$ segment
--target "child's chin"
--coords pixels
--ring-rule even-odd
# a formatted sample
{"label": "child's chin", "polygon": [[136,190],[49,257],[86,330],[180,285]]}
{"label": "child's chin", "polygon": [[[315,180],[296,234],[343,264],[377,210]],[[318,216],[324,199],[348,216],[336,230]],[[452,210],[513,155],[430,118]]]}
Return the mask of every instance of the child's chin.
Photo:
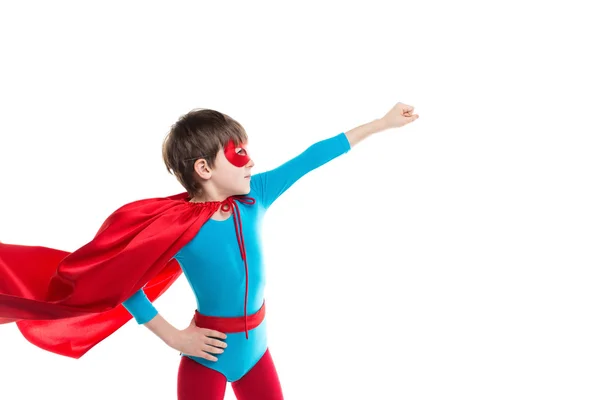
{"label": "child's chin", "polygon": [[239,195],[245,195],[249,194],[251,190],[249,186],[249,185],[246,187],[241,189],[239,193]]}

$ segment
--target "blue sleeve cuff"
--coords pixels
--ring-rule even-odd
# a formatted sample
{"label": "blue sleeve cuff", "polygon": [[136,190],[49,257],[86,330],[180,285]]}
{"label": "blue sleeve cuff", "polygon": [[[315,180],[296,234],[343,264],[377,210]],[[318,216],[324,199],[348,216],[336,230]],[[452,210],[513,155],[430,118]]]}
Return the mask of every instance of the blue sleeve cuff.
{"label": "blue sleeve cuff", "polygon": [[154,306],[143,291],[143,289],[141,289],[135,293],[130,298],[123,302],[123,305],[132,316],[134,317],[138,324],[144,324],[148,322],[154,318],[158,313],[157,309]]}
{"label": "blue sleeve cuff", "polygon": [[338,141],[340,145],[340,150],[341,154],[343,154],[347,152],[351,149],[351,145],[347,137],[345,132],[338,134],[337,137]]}

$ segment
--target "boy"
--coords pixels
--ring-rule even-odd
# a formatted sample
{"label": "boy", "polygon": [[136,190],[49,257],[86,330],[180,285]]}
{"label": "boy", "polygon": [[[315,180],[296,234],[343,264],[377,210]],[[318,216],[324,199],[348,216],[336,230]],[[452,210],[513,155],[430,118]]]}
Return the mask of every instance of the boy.
{"label": "boy", "polygon": [[[242,126],[230,117],[213,110],[194,110],[180,118],[173,126],[163,144],[163,157],[168,170],[176,176],[187,192],[165,198],[140,200],[121,207],[107,219],[92,242],[71,254],[50,249],[0,244],[0,271],[10,271],[2,276],[9,283],[0,286],[0,317],[16,320],[25,337],[40,347],[68,356],[79,357],[133,316],[139,324],[143,324],[170,346],[182,353],[178,376],[178,399],[223,399],[227,382],[231,383],[238,400],[283,398],[279,380],[267,346],[264,298],[264,273],[260,237],[261,221],[270,205],[295,182],[309,172],[339,156],[373,133],[404,125],[418,118],[411,107],[398,102],[384,117],[314,144],[299,155],[273,170],[252,176],[253,162],[246,148],[247,136]],[[152,301],[162,294],[182,272],[186,276],[196,297],[197,309],[191,324],[180,331],[168,323],[152,305]],[[22,272],[24,263],[37,263],[36,275],[46,277],[34,283],[30,274]]]}

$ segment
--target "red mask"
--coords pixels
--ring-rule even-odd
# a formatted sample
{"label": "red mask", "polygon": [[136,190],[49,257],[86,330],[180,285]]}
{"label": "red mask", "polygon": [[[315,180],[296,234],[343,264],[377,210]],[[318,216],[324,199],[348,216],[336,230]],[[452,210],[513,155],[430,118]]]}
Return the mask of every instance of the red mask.
{"label": "red mask", "polygon": [[246,165],[250,160],[250,158],[244,144],[240,144],[239,146],[235,146],[234,141],[230,140],[227,144],[224,149],[224,154],[227,160],[232,164],[237,167],[242,167]]}

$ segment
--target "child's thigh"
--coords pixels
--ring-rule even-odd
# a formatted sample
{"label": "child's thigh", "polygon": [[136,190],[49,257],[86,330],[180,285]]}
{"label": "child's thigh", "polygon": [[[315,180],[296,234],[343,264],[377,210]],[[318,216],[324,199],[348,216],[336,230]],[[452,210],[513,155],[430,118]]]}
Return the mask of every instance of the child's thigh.
{"label": "child's thigh", "polygon": [[283,395],[278,375],[268,348],[265,353],[253,368],[245,375],[240,379],[232,383],[232,388],[238,400],[283,400]]}
{"label": "child's thigh", "polygon": [[223,400],[225,393],[227,380],[224,375],[217,371],[213,370],[198,363],[182,355],[177,378],[177,400]]}

